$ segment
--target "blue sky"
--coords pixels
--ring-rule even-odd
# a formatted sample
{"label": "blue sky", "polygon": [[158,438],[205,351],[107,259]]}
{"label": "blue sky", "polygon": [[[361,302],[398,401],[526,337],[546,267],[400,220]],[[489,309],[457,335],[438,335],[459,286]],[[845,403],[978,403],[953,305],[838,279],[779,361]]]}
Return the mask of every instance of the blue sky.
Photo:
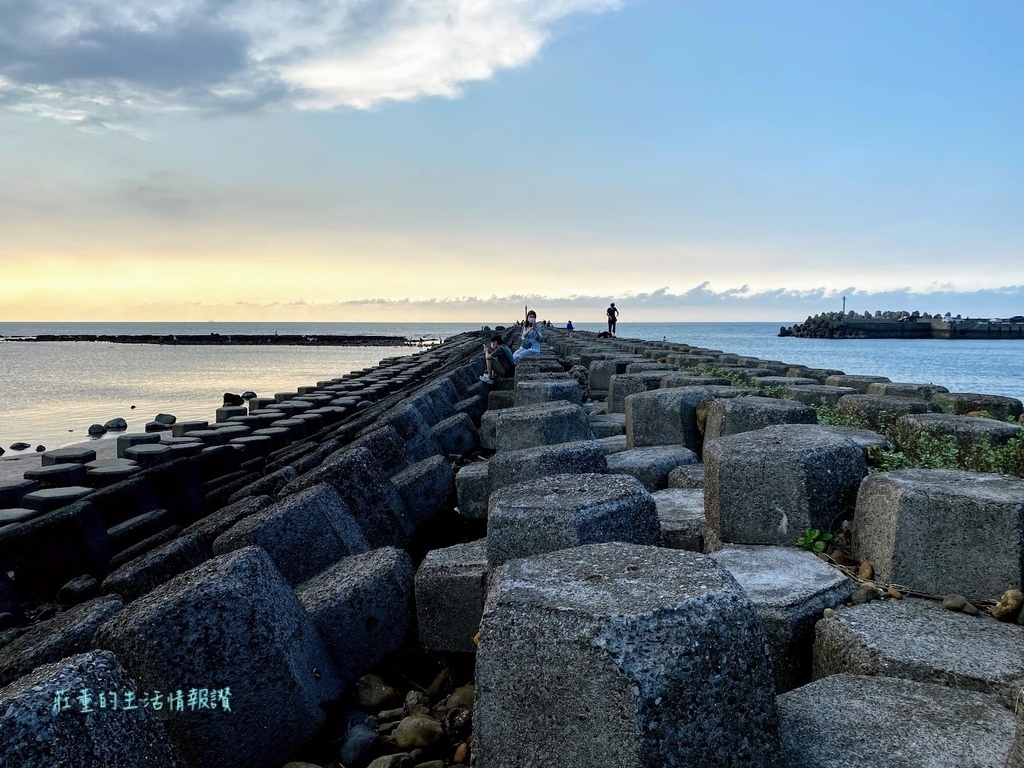
{"label": "blue sky", "polygon": [[1024,314],[1024,5],[1018,2],[615,2],[611,0],[351,0],[295,3],[266,0],[126,0],[0,0],[0,203],[0,320],[359,320],[502,319],[528,301],[550,316],[600,320],[608,301],[615,300],[626,320],[796,319],[846,303],[849,310],[914,309],[977,315]]}

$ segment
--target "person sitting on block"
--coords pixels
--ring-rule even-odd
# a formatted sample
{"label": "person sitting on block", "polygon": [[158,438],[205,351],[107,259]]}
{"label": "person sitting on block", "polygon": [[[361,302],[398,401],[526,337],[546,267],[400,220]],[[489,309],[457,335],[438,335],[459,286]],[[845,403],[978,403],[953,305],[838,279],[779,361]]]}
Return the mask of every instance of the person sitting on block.
{"label": "person sitting on block", "polygon": [[496,378],[508,378],[513,376],[515,365],[513,354],[500,335],[496,335],[491,338],[489,345],[484,345],[485,357],[487,372],[479,377],[481,381],[491,385]]}

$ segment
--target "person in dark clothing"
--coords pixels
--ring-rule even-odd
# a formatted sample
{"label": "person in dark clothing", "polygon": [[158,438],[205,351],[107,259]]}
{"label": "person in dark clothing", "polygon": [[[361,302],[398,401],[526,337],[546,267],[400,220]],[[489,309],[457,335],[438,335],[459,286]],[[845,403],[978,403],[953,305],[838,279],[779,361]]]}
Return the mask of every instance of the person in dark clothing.
{"label": "person in dark clothing", "polygon": [[614,338],[616,329],[617,319],[619,312],[615,306],[614,302],[612,302],[606,312],[608,324],[608,331]]}
{"label": "person in dark clothing", "polygon": [[496,378],[510,378],[514,373],[515,364],[513,354],[500,335],[496,335],[491,338],[489,345],[484,345],[485,357],[487,372],[479,377],[481,381],[491,385]]}

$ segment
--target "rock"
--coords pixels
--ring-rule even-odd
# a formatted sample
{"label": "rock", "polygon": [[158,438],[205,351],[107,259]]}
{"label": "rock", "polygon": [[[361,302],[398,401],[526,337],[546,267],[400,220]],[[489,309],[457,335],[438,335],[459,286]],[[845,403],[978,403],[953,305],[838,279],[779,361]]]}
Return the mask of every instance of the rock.
{"label": "rock", "polygon": [[407,750],[419,747],[422,748],[434,746],[444,740],[444,730],[442,724],[432,717],[417,714],[405,718],[399,725],[395,733],[396,742],[400,748]]}
{"label": "rock", "polygon": [[457,708],[448,712],[444,719],[444,729],[450,739],[460,739],[465,738],[471,735],[472,723],[472,710],[463,708]]}
{"label": "rock", "polygon": [[962,608],[962,612],[970,616],[977,616],[980,612],[978,608],[968,601]]}
{"label": "rock", "polygon": [[1010,589],[1005,592],[991,611],[993,617],[1002,621],[1013,621],[1024,606],[1024,592],[1017,589]]}
{"label": "rock", "polygon": [[92,576],[87,574],[76,577],[61,587],[57,595],[58,602],[64,605],[76,605],[94,597],[99,590],[99,582]]}
{"label": "rock", "polygon": [[14,443],[9,446],[10,450],[14,450],[16,451],[20,450],[24,450],[32,446],[28,443],[18,441]]}
{"label": "rock", "polygon": [[241,406],[245,404],[245,399],[240,395],[229,393],[224,393],[223,398],[223,406]]}
{"label": "rock", "polygon": [[450,710],[461,708],[472,711],[475,705],[476,693],[475,685],[467,685],[455,689],[446,701],[446,707]]}
{"label": "rock", "polygon": [[469,762],[470,754],[470,749],[468,743],[462,742],[456,747],[452,761],[454,764],[461,765],[467,764]]}
{"label": "rock", "polygon": [[107,431],[122,431],[127,429],[127,424],[126,420],[120,417],[117,417],[106,422],[103,426]]}
{"label": "rock", "polygon": [[428,714],[430,707],[430,698],[424,693],[415,689],[408,692],[404,700],[403,707],[403,712],[410,715],[417,714]]}
{"label": "rock", "polygon": [[950,594],[945,597],[942,602],[943,607],[949,610],[960,611],[968,603],[964,596],[957,594]]}
{"label": "rock", "polygon": [[411,756],[405,753],[384,756],[376,759],[369,764],[368,768],[412,768],[413,764]]}
{"label": "rock", "polygon": [[172,425],[176,422],[176,418],[174,415],[159,413],[154,417],[154,421],[160,423],[167,425]]}
{"label": "rock", "polygon": [[93,424],[88,427],[88,435],[99,436],[104,434],[107,432],[107,428],[105,426],[98,424]]}
{"label": "rock", "polygon": [[46,447],[42,445],[37,445],[35,449],[36,453],[42,453],[46,451]]}
{"label": "rock", "polygon": [[903,594],[899,590],[894,587],[888,587],[887,594],[893,599],[903,599]]}
{"label": "rock", "polygon": [[875,590],[867,587],[862,586],[854,592],[851,598],[851,603],[854,605],[861,605],[869,602],[877,598],[877,594]]}
{"label": "rock", "polygon": [[401,694],[378,676],[373,674],[367,674],[357,680],[355,686],[355,699],[358,706],[369,711],[375,712],[401,703]]}
{"label": "rock", "polygon": [[869,562],[862,562],[858,569],[858,574],[859,578],[866,580],[872,579],[874,574],[872,564]]}
{"label": "rock", "polygon": [[375,731],[362,722],[351,728],[345,736],[340,749],[340,762],[346,766],[366,763],[368,759],[380,745],[380,739]]}
{"label": "rock", "polygon": [[257,397],[256,393],[250,390],[248,390],[241,393],[240,397],[245,401],[253,399]]}

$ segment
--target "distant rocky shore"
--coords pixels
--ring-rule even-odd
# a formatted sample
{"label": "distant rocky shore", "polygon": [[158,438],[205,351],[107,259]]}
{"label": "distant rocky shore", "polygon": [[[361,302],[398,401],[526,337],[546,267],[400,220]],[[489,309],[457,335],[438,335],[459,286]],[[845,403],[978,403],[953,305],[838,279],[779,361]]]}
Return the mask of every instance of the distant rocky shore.
{"label": "distant rocky shore", "polygon": [[1019,315],[1008,318],[976,318],[903,311],[876,311],[873,315],[869,312],[860,313],[850,312],[828,312],[808,317],[804,322],[789,327],[781,326],[778,336],[783,337],[824,338],[830,339],[865,338],[1018,339],[1024,339],[1024,316]]}
{"label": "distant rocky shore", "polygon": [[400,336],[366,335],[229,334],[211,333],[207,334],[175,335],[166,334],[122,335],[70,334],[26,336],[0,336],[0,340],[47,342],[101,342],[131,344],[191,345],[224,345],[335,346],[420,346],[424,344],[424,340],[412,340]]}

